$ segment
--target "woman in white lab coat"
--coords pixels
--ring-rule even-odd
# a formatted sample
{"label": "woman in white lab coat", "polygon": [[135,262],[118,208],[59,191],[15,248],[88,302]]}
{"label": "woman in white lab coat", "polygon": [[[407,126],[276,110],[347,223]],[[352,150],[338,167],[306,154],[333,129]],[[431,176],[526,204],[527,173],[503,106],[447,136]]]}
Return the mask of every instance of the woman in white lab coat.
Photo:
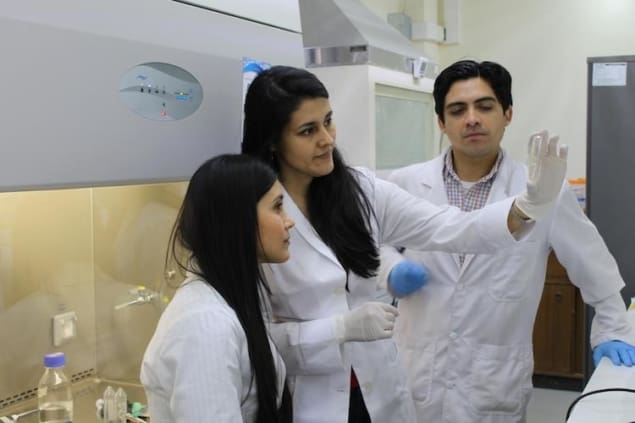
{"label": "woman in white lab coat", "polygon": [[277,65],[256,77],[250,86],[245,101],[243,152],[258,157],[276,170],[288,196],[288,212],[297,224],[291,236],[290,261],[264,266],[271,291],[273,321],[269,328],[285,362],[294,404],[294,421],[299,423],[392,422],[414,422],[415,418],[411,394],[407,391],[405,374],[398,365],[396,347],[391,337],[397,311],[389,305],[376,302],[376,275],[379,264],[377,245],[384,243],[422,249],[471,252],[486,252],[515,244],[509,232],[524,226],[522,218],[539,218],[556,196],[564,178],[566,161],[554,155],[542,158],[542,179],[533,180],[535,191],[490,206],[475,213],[463,214],[453,207],[441,208],[414,198],[392,184],[376,179],[368,170],[347,168],[335,146],[335,130],[327,90],[313,74],[305,70]]}
{"label": "woman in white lab coat", "polygon": [[[261,310],[260,297],[267,295],[267,289],[260,274],[258,262],[283,262],[288,259],[289,229],[294,225],[283,207],[283,190],[273,171],[258,161],[243,155],[223,155],[207,161],[196,171],[191,180],[172,235],[171,254],[188,275],[163,313],[142,361],[141,380],[146,390],[151,418],[154,423],[230,422],[291,423],[291,401],[285,386],[285,366],[268,335]],[[177,252],[177,248],[185,248],[186,260]]]}

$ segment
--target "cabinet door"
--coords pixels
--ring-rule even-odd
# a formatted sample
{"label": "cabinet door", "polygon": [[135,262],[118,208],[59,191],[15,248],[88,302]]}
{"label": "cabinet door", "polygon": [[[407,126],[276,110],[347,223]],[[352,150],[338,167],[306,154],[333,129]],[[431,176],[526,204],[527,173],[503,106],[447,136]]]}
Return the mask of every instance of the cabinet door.
{"label": "cabinet door", "polygon": [[538,311],[534,329],[534,349],[535,373],[568,376],[574,372],[574,363],[571,359],[573,355],[576,329],[575,318],[575,289],[572,285],[558,281],[554,283],[547,278],[541,302]]}

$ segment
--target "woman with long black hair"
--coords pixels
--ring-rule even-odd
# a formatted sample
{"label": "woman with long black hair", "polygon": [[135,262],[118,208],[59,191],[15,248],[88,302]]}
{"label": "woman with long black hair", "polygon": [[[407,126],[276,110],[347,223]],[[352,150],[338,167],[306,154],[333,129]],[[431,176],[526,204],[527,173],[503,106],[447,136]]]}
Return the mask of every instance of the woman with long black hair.
{"label": "woman with long black hair", "polygon": [[223,155],[206,161],[192,176],[171,237],[170,255],[188,275],[179,287],[161,317],[143,358],[141,380],[146,390],[152,423],[230,422],[291,423],[291,403],[285,383],[285,366],[268,334],[263,317],[262,302],[270,293],[261,275],[259,265],[263,263],[280,263],[288,260],[289,230],[295,224],[287,215],[283,206],[283,190],[274,172],[263,163],[244,155]]}

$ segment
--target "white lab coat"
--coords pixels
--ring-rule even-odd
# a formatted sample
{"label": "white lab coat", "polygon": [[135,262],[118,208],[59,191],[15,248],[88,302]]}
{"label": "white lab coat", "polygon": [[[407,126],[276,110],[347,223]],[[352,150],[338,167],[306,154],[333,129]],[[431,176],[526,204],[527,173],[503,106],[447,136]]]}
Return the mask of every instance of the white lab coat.
{"label": "white lab coat", "polygon": [[[375,298],[377,286],[376,278],[365,279],[353,274],[348,275],[348,292],[346,291],[347,275],[331,249],[324,244],[308,221],[287,194],[284,207],[295,222],[295,228],[291,232],[290,261],[280,264],[263,265],[272,293],[272,310],[274,319],[278,322],[271,325],[271,334],[286,364],[294,405],[294,422],[299,423],[347,423],[351,365],[355,370],[372,422],[409,423],[415,421],[412,399],[406,385],[405,375],[398,362],[396,346],[392,338],[370,342],[351,342],[340,345],[335,339],[333,318]],[[517,243],[506,228],[506,220],[511,200],[491,206],[490,213],[460,214],[457,208],[438,208],[412,197],[394,185],[378,179],[367,170],[360,170],[362,186],[375,209],[376,219],[373,223],[372,234],[377,242],[386,242],[426,248],[480,251],[509,247]]]}
{"label": "white lab coat", "polygon": [[[178,290],[161,317],[153,337],[148,346],[143,359],[141,371],[141,380],[146,392],[152,423],[190,423],[195,422],[244,423],[255,422],[257,410],[257,387],[254,380],[252,385],[252,374],[245,334],[234,311],[214,288],[194,276],[187,279]],[[283,386],[285,375],[284,363],[275,348],[274,344],[270,341],[278,378],[278,386]]]}
{"label": "white lab coat", "polygon": [[[414,400],[419,422],[506,423],[524,421],[526,408],[532,389],[531,379],[533,371],[532,334],[535,317],[543,289],[548,254],[553,248],[574,284],[580,287],[584,301],[594,305],[597,313],[592,334],[592,345],[611,339],[632,339],[632,334],[625,318],[625,306],[618,292],[624,284],[613,259],[595,228],[583,213],[574,196],[565,185],[555,208],[547,217],[536,223],[526,241],[492,255],[467,255],[461,268],[457,254],[405,251],[406,258],[423,262],[429,270],[429,281],[422,289],[400,301],[395,334]],[[393,172],[389,179],[411,193],[439,205],[448,203],[442,175],[443,155],[429,162],[410,166]],[[526,166],[504,156],[489,195],[488,203],[516,195],[526,188]],[[395,262],[383,249],[382,259],[389,263]]]}

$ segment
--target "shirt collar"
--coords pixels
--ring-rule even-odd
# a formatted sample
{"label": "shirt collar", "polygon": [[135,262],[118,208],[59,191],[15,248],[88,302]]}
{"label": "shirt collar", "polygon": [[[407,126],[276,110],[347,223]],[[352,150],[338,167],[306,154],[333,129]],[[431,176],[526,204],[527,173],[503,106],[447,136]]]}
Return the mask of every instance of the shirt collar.
{"label": "shirt collar", "polygon": [[[456,173],[454,168],[452,156],[452,149],[449,147],[445,154],[444,161],[443,174],[445,180],[452,179],[458,182],[461,182],[461,180]],[[499,149],[496,161],[494,165],[488,174],[482,177],[474,183],[477,184],[487,182],[494,179],[497,173],[504,155],[503,149]]]}

